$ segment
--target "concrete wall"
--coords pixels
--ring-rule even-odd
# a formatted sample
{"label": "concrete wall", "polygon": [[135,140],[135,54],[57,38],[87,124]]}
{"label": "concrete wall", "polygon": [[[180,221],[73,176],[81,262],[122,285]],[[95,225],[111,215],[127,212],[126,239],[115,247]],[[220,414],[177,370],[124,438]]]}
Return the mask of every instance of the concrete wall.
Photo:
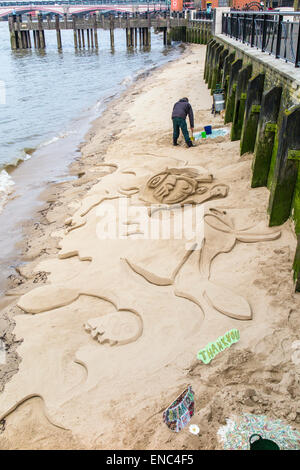
{"label": "concrete wall", "polygon": [[[294,65],[272,56],[221,34],[215,34],[209,43],[207,49],[204,76],[205,80],[212,92],[218,82],[224,90],[226,105],[224,122],[232,122],[231,133],[231,140],[240,140],[240,149],[241,155],[247,152],[253,153],[252,180],[251,187],[267,186],[270,190],[269,207],[269,226],[280,225],[290,217],[294,220],[296,237],[298,242],[293,268],[296,289],[300,292],[300,68],[295,68]],[[217,11],[216,22],[218,18]]]}

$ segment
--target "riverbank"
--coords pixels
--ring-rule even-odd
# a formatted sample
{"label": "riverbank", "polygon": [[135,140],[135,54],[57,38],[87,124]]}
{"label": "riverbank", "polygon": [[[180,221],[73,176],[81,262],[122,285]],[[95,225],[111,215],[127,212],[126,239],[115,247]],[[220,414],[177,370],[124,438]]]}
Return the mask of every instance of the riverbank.
{"label": "riverbank", "polygon": [[[179,97],[188,96],[195,112],[196,130],[201,131],[204,125],[222,126],[222,119],[211,115],[211,98],[203,81],[205,46],[191,46],[183,56],[134,84],[122,97],[114,101],[94,125],[71,170],[76,179],[51,186],[43,196],[46,206],[41,211],[41,218],[34,226],[28,221],[27,235],[21,249],[28,264],[20,267],[4,302],[12,302],[2,310],[1,335],[7,345],[7,362],[2,368],[1,381],[5,388],[0,397],[0,418],[4,419],[0,442],[1,448],[209,449],[223,448],[217,437],[217,431],[231,415],[246,412],[282,419],[300,431],[299,398],[299,367],[291,361],[293,341],[298,340],[300,296],[293,293],[292,262],[296,242],[290,222],[279,228],[268,229],[267,222],[268,191],[264,188],[250,189],[251,155],[239,156],[239,142],[230,142],[228,136],[202,142],[188,150],[182,141],[178,147],[172,147],[170,108]],[[119,201],[124,198],[137,207],[152,201],[159,180],[150,178],[157,174],[166,177],[166,167],[174,169],[171,176],[173,196],[182,201],[182,181],[192,203],[204,200],[206,245],[186,256],[186,240],[150,240],[130,239],[138,230],[135,216],[125,221],[127,241],[99,238],[99,224],[103,217],[103,201],[109,202],[106,210],[117,210]],[[175,435],[163,422],[161,413],[189,383],[195,392],[195,414],[191,422],[200,425],[200,436],[191,435],[186,428]],[[233,328],[239,330],[240,340],[206,364],[197,359],[197,352]]]}

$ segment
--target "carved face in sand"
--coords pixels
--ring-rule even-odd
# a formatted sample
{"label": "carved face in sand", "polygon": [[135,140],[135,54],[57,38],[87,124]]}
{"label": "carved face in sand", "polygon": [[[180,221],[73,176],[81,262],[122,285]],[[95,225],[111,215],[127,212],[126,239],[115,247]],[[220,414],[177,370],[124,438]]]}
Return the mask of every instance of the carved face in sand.
{"label": "carved face in sand", "polygon": [[193,174],[188,171],[173,169],[166,169],[166,170],[152,177],[147,183],[147,191],[148,195],[151,194],[151,198],[161,203],[168,204],[175,204],[183,201],[195,194],[203,194],[209,189],[201,183],[206,182],[211,182],[210,175],[203,178],[199,175]]}

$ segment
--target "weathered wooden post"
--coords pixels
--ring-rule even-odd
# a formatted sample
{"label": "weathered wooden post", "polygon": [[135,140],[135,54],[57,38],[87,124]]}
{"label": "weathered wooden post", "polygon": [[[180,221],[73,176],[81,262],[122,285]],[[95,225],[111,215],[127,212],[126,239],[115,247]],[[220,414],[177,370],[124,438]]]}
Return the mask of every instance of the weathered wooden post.
{"label": "weathered wooden post", "polygon": [[264,86],[265,74],[262,73],[255,76],[249,80],[247,92],[247,97],[245,107],[245,111],[244,120],[241,137],[241,156],[245,153],[254,151],[258,124],[261,107],[261,103],[263,91]]}
{"label": "weathered wooden post", "polygon": [[114,16],[112,15],[110,15],[110,37],[111,49],[114,49]]}
{"label": "weathered wooden post", "polygon": [[38,14],[38,29],[39,43],[39,47],[40,49],[44,49],[46,46],[45,41],[45,37],[43,27],[43,18],[42,14]]}
{"label": "weathered wooden post", "polygon": [[11,47],[12,50],[16,50],[18,45],[17,40],[15,29],[16,15],[11,15],[13,16],[9,16],[8,20],[9,24],[10,37]]}
{"label": "weathered wooden post", "polygon": [[225,116],[224,121],[225,123],[232,122],[234,109],[235,97],[237,82],[238,74],[242,66],[242,59],[237,59],[232,63],[230,73],[226,103]]}
{"label": "weathered wooden post", "polygon": [[231,67],[233,62],[234,62],[235,56],[235,52],[233,52],[228,54],[224,61],[223,73],[222,78],[222,89],[224,90],[225,98],[226,99],[227,98],[229,81]]}
{"label": "weathered wooden post", "polygon": [[96,14],[93,14],[94,34],[94,38],[95,48],[98,49],[98,42],[97,25],[97,18]]}
{"label": "weathered wooden post", "polygon": [[81,42],[81,30],[79,29],[77,29],[78,45],[81,50],[82,45]]}
{"label": "weathered wooden post", "polygon": [[151,47],[151,17],[152,16],[148,15],[148,19],[147,36],[147,46]]}
{"label": "weathered wooden post", "polygon": [[18,49],[23,49],[23,44],[21,32],[20,27],[21,19],[21,15],[17,15],[16,20],[17,35],[18,41]]}
{"label": "weathered wooden post", "polygon": [[55,25],[57,41],[57,46],[59,50],[62,49],[61,33],[59,23],[59,16],[57,13],[55,16]]}
{"label": "weathered wooden post", "polygon": [[267,186],[270,169],[272,155],[275,136],[277,136],[277,122],[280,106],[282,91],[282,87],[274,87],[264,93],[262,98],[261,109],[258,127],[254,152],[253,171],[251,187]]}
{"label": "weathered wooden post", "polygon": [[37,42],[36,32],[37,31],[33,30],[33,35],[34,47],[37,48],[38,47]]}
{"label": "weathered wooden post", "polygon": [[276,157],[272,183],[270,189],[269,211],[270,215],[269,226],[280,225],[288,219],[291,213],[292,205],[298,174],[298,169],[300,157],[300,105],[296,105],[283,112],[283,117],[279,131],[278,142],[274,144],[274,150],[276,153]]}
{"label": "weathered wooden post", "polygon": [[28,24],[27,39],[28,47],[31,48],[32,48],[31,38],[30,31],[31,30],[33,29],[32,18],[31,14],[28,14]]}
{"label": "weathered wooden post", "polygon": [[91,43],[91,47],[94,48],[94,40],[93,31],[94,30],[90,29],[90,33]]}
{"label": "weathered wooden post", "polygon": [[171,45],[172,43],[172,38],[170,24],[170,18],[168,15],[167,20],[167,45]]}
{"label": "weathered wooden post", "polygon": [[163,44],[166,45],[167,43],[167,28],[165,28],[167,27],[163,28]]}
{"label": "weathered wooden post", "polygon": [[218,42],[216,42],[212,45],[209,57],[209,67],[207,73],[207,85],[210,90],[211,87],[212,77],[214,60],[216,51],[220,45]]}
{"label": "weathered wooden post", "polygon": [[[204,79],[206,84],[208,80],[208,72],[210,65],[210,56],[212,48],[212,46],[217,42],[213,39],[212,39],[207,46],[206,50],[206,54],[204,72]],[[189,28],[187,28],[187,41],[189,41]]]}
{"label": "weathered wooden post", "polygon": [[212,64],[212,69],[211,80],[211,87],[210,85],[211,91],[211,93],[212,95],[215,88],[217,83],[218,83],[217,79],[219,68],[219,66],[220,56],[224,49],[224,47],[221,43],[218,48],[216,50],[214,58],[214,62]]}
{"label": "weathered wooden post", "polygon": [[74,44],[75,49],[78,49],[77,32],[76,23],[76,16],[74,15],[72,15],[73,27]]}
{"label": "weathered wooden post", "polygon": [[137,28],[134,28],[134,34],[135,38],[134,36],[135,43],[135,47],[137,47],[138,42],[137,35]]}
{"label": "weathered wooden post", "polygon": [[88,27],[86,31],[87,33],[87,41],[88,49],[90,49],[90,31]]}
{"label": "weathered wooden post", "polygon": [[233,120],[231,130],[231,140],[233,141],[240,140],[241,136],[244,119],[246,98],[247,98],[247,93],[248,83],[252,73],[252,65],[248,64],[239,71],[236,90],[235,102],[234,107]]}
{"label": "weathered wooden post", "polygon": [[[229,51],[228,49],[224,49],[221,53],[219,57],[219,63],[216,70],[217,70],[216,72],[215,83],[212,85],[221,84],[222,80],[222,75],[224,67],[225,60],[229,53]],[[214,80],[212,81],[214,82]]]}

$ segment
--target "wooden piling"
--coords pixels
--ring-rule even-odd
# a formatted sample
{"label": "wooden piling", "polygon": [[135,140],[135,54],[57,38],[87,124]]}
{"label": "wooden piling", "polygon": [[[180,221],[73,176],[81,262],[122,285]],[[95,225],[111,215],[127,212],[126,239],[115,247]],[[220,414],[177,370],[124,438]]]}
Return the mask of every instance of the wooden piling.
{"label": "wooden piling", "polygon": [[95,48],[98,49],[98,42],[97,25],[97,18],[96,14],[93,15],[94,21],[94,40]]}
{"label": "wooden piling", "polygon": [[221,80],[222,86],[223,91],[224,89],[225,100],[227,99],[229,82],[231,66],[235,59],[235,52],[233,52],[228,54],[224,61],[223,71],[222,76],[222,82]]}
{"label": "wooden piling", "polygon": [[20,29],[21,15],[17,15],[16,20],[17,35],[18,45],[18,49],[23,49],[23,45],[21,31]]}
{"label": "wooden piling", "polygon": [[39,47],[40,49],[44,49],[46,47],[45,40],[44,32],[43,27],[43,19],[42,14],[38,14],[38,27],[39,43]]}
{"label": "wooden piling", "polygon": [[250,64],[242,68],[239,73],[237,83],[235,100],[233,117],[233,121],[231,129],[231,137],[230,135],[232,141],[240,140],[241,136],[244,119],[246,98],[247,98],[247,93],[248,83],[252,73],[252,65]]}
{"label": "wooden piling", "polygon": [[220,56],[224,49],[224,45],[220,45],[216,50],[213,64],[212,65],[213,68],[211,82],[211,95],[216,87],[216,84],[220,82],[217,81],[217,78],[219,70],[219,64]]}
{"label": "wooden piling", "polygon": [[78,44],[80,50],[82,48],[81,39],[80,29],[77,29]]}
{"label": "wooden piling", "polygon": [[37,43],[36,32],[37,31],[33,30],[33,37],[34,43],[34,47],[37,48]]}
{"label": "wooden piling", "polygon": [[245,153],[254,151],[255,144],[258,125],[263,91],[264,86],[265,74],[261,73],[262,74],[258,74],[249,80],[247,91],[247,97],[245,107],[245,113],[243,127],[241,137],[241,155],[245,154]]}
{"label": "wooden piling", "polygon": [[88,28],[86,32],[87,32],[87,44],[89,50],[90,48],[90,33]]}
{"label": "wooden piling", "polygon": [[17,48],[17,44],[15,28],[14,22],[15,18],[15,14],[14,16],[10,16],[8,20],[9,22],[10,40],[11,44],[11,48],[12,50],[16,50]]}
{"label": "wooden piling", "polygon": [[216,58],[218,58],[222,47],[223,47],[221,44],[217,43],[216,44],[213,48],[211,58],[211,64],[209,72],[208,82],[207,84],[208,88],[212,91],[213,75],[214,74]]}
{"label": "wooden piling", "polygon": [[228,87],[228,91],[226,103],[225,117],[224,121],[225,123],[232,122],[234,109],[235,97],[237,82],[238,74],[242,66],[242,59],[238,59],[233,62],[231,67],[229,80]]}
{"label": "wooden piling", "polygon": [[291,213],[294,194],[298,176],[298,168],[300,157],[300,135],[299,131],[300,125],[300,105],[296,105],[284,111],[282,121],[280,126],[278,140],[274,147],[276,154],[275,166],[273,179],[270,191],[269,209],[270,217],[269,226],[280,225],[289,218]]}
{"label": "wooden piling", "polygon": [[263,94],[261,106],[261,111],[259,121],[257,134],[254,152],[253,171],[251,185],[254,189],[256,187],[267,186],[275,137],[278,131],[277,126],[277,121],[279,113],[282,91],[282,87],[274,87]]}
{"label": "wooden piling", "polygon": [[[210,66],[210,58],[213,46],[216,42],[215,40],[211,40],[207,46],[206,50],[206,54],[204,72],[204,80],[206,84],[208,80],[208,73]],[[189,41],[189,28],[187,28],[187,41]]]}
{"label": "wooden piling", "polygon": [[211,45],[210,52],[208,59],[209,63],[209,68],[208,66],[207,71],[206,82],[209,89],[211,88],[210,84],[211,82],[213,69],[213,65],[214,61],[215,51],[219,45],[219,43],[215,42]]}
{"label": "wooden piling", "polygon": [[91,44],[91,47],[94,48],[94,40],[93,31],[94,30],[90,29]]}
{"label": "wooden piling", "polygon": [[130,40],[129,46],[132,47],[133,47],[133,36],[134,38],[133,33],[133,28],[130,28],[129,31],[129,39],[130,37],[129,42]]}
{"label": "wooden piling", "polygon": [[31,44],[30,31],[28,30],[24,33],[26,33],[26,37],[27,47],[29,49],[31,48]]}
{"label": "wooden piling", "polygon": [[82,47],[85,48],[85,42],[84,29],[81,30],[82,38]]}
{"label": "wooden piling", "polygon": [[114,18],[112,14],[110,17],[110,35],[111,49],[114,49]]}
{"label": "wooden piling", "polygon": [[77,32],[76,25],[76,16],[74,15],[72,15],[73,26],[73,30],[74,44],[75,49],[78,49]]}
{"label": "wooden piling", "polygon": [[59,26],[59,15],[55,15],[55,25],[57,41],[57,45],[58,49],[62,49],[61,32]]}

